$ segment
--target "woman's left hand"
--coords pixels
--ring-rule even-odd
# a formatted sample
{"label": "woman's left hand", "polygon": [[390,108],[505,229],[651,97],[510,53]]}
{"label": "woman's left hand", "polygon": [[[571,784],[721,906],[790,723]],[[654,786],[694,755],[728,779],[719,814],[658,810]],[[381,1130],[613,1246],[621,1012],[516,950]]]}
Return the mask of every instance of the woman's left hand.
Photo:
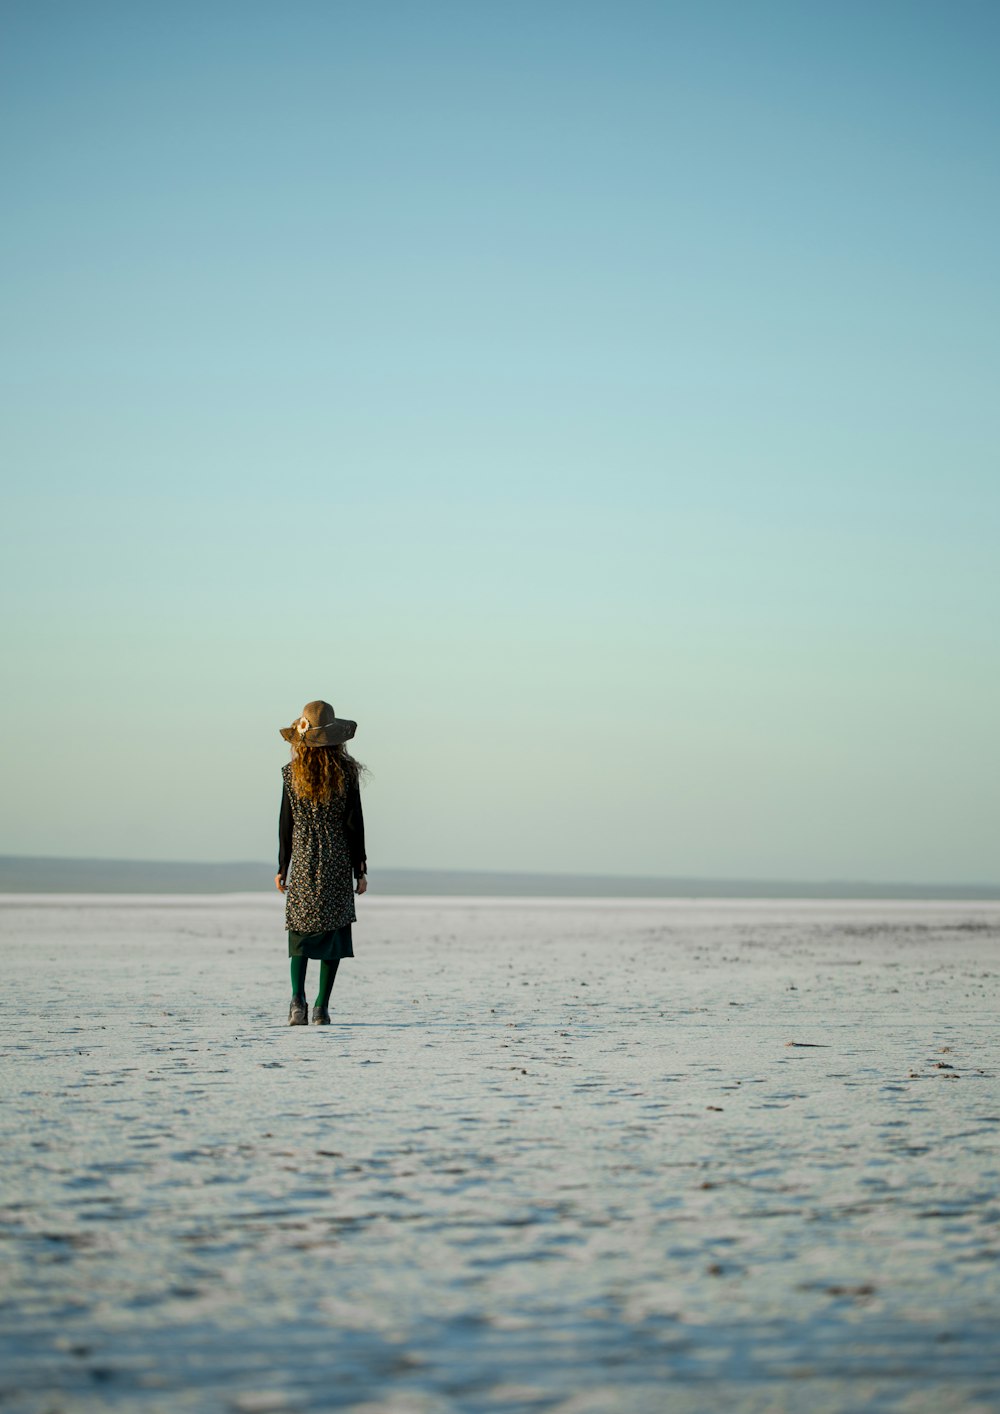
{"label": "woman's left hand", "polygon": [[360,894],[364,893],[367,888],[367,875],[362,875],[358,877],[356,892]]}

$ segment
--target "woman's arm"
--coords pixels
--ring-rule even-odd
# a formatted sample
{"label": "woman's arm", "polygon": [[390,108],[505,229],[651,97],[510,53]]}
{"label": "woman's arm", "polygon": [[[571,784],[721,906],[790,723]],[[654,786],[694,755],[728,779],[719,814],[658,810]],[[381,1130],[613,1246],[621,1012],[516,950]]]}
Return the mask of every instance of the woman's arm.
{"label": "woman's arm", "polygon": [[276,885],[281,893],[285,891],[292,850],[293,820],[291,805],[286,784],[283,783],[283,789],[279,819],[279,846],[278,869],[276,877]]}
{"label": "woman's arm", "polygon": [[353,872],[359,883],[366,875],[366,857],[363,814],[359,786],[355,780],[348,788],[345,816],[345,829]]}

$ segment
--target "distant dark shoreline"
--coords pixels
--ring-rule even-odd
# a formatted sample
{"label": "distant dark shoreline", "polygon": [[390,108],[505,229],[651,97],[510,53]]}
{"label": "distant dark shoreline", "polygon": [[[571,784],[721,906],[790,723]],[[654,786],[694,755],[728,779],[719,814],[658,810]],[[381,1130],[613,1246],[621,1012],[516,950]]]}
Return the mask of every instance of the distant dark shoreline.
{"label": "distant dark shoreline", "polygon": [[[384,868],[370,870],[370,885],[381,894],[558,897],[842,898],[865,899],[1000,900],[1000,884],[924,884],[843,880],[827,881],[692,878],[491,871]],[[207,863],[0,856],[0,893],[210,893],[269,892],[273,887],[273,866],[261,862]]]}

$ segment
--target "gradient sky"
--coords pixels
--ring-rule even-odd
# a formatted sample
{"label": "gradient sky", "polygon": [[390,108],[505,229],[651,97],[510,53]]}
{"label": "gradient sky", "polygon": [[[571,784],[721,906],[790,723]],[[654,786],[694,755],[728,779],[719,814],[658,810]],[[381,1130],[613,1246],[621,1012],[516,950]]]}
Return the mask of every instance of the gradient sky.
{"label": "gradient sky", "polygon": [[502,3],[8,3],[2,12],[3,314],[3,853],[219,860],[273,857],[284,746],[276,731],[317,695],[361,723],[352,747],[374,772],[364,795],[373,881],[379,865],[928,882],[1000,880],[1000,577],[999,8],[992,2],[769,3],[507,0]]}

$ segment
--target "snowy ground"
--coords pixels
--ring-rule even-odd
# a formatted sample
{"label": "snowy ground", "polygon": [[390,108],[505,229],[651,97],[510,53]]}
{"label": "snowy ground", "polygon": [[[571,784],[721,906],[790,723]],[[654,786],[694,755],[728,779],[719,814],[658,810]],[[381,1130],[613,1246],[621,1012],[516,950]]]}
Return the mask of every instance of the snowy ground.
{"label": "snowy ground", "polygon": [[0,897],[4,1064],[0,1159],[0,1410],[50,1414],[105,1410],[255,1412],[333,1408],[392,1414],[600,1414],[675,1411],[984,1410],[1000,1407],[1000,1097],[997,1086],[1000,905],[379,897],[359,898],[354,960],[341,965],[329,1028],[288,1028],[285,944],[279,897]]}

